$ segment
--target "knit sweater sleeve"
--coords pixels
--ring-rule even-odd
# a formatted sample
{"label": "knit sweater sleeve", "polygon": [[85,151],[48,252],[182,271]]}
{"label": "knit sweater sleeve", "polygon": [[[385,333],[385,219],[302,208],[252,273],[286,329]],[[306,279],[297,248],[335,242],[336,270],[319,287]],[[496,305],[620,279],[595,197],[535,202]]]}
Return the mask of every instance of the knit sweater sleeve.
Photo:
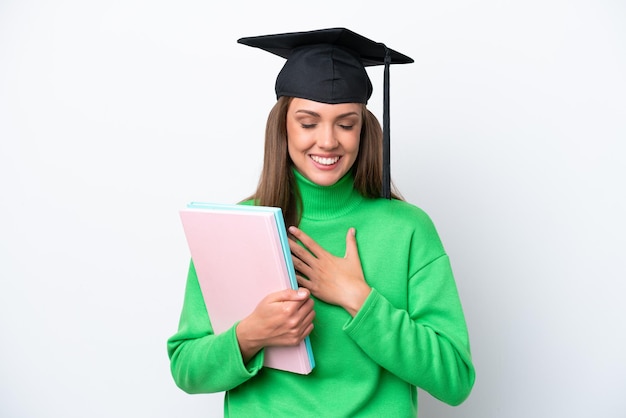
{"label": "knit sweater sleeve", "polygon": [[459,405],[469,396],[475,379],[475,371],[472,363],[467,328],[448,257],[444,253],[427,262],[408,278],[408,309],[398,309],[374,288],[358,313],[345,326],[344,330],[369,357],[395,375],[416,386],[425,390],[438,399],[451,405]]}
{"label": "knit sweater sleeve", "polygon": [[264,355],[262,351],[246,364],[243,363],[235,331],[236,323],[229,329],[219,334],[214,334],[202,295],[193,263],[191,262],[188,275],[184,302],[179,324],[178,332],[167,340],[167,349],[170,360],[171,372],[175,382],[184,391],[190,393],[208,393],[224,391],[234,388],[254,376],[262,366]]}

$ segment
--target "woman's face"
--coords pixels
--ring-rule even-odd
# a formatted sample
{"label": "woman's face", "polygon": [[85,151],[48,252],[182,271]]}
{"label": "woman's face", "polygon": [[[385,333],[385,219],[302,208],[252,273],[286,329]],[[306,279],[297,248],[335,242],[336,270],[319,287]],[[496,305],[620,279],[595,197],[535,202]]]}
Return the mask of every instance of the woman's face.
{"label": "woman's face", "polygon": [[289,105],[286,123],[288,142],[288,152],[297,170],[309,180],[319,185],[326,186],[333,185],[348,172],[354,163],[358,155],[362,122],[362,105],[357,103],[335,104],[327,104],[299,98],[294,98]]}

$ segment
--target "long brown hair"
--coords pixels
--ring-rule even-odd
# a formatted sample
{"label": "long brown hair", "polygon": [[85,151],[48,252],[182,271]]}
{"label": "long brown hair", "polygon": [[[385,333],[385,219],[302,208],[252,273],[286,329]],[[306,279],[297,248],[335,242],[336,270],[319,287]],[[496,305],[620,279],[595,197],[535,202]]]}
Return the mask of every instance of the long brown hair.
{"label": "long brown hair", "polygon": [[[284,96],[279,98],[269,114],[266,125],[264,161],[256,192],[248,199],[254,199],[256,205],[281,207],[286,225],[298,225],[300,221],[302,204],[301,197],[295,181],[292,169],[293,164],[288,154],[286,120],[288,108],[293,98]],[[352,168],[354,175],[354,186],[363,197],[370,198],[377,198],[381,196],[382,186],[382,129],[375,115],[362,104],[362,113],[363,123],[360,136],[359,152]],[[392,198],[398,199],[402,198],[392,185]]]}

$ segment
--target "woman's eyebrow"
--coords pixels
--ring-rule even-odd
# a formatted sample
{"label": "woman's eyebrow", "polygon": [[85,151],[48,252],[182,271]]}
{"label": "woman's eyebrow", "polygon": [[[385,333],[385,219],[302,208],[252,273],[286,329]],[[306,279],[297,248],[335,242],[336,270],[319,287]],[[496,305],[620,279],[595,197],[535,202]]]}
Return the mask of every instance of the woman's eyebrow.
{"label": "woman's eyebrow", "polygon": [[[304,109],[300,109],[295,112],[296,113],[303,113],[316,117],[321,117],[319,116],[321,115],[316,112],[309,110]],[[353,112],[348,112],[337,116],[336,119],[339,119],[351,116],[359,116],[358,112],[351,111]]]}
{"label": "woman's eyebrow", "polygon": [[300,109],[295,112],[296,113],[304,113],[315,117],[319,117],[321,116],[317,113],[316,112],[304,109]]}
{"label": "woman's eyebrow", "polygon": [[360,116],[358,112],[354,112],[354,111],[352,112],[348,112],[337,116],[337,119],[339,119],[351,116]]}

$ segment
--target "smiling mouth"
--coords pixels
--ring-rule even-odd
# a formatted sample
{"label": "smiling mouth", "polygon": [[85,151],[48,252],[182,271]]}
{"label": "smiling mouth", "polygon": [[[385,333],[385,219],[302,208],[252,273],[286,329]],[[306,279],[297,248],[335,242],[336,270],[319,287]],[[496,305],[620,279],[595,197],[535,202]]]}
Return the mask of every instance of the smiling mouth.
{"label": "smiling mouth", "polygon": [[333,158],[326,157],[322,157],[311,155],[311,159],[317,163],[322,165],[326,165],[329,166],[334,164],[338,162],[341,157],[340,156],[332,157]]}

